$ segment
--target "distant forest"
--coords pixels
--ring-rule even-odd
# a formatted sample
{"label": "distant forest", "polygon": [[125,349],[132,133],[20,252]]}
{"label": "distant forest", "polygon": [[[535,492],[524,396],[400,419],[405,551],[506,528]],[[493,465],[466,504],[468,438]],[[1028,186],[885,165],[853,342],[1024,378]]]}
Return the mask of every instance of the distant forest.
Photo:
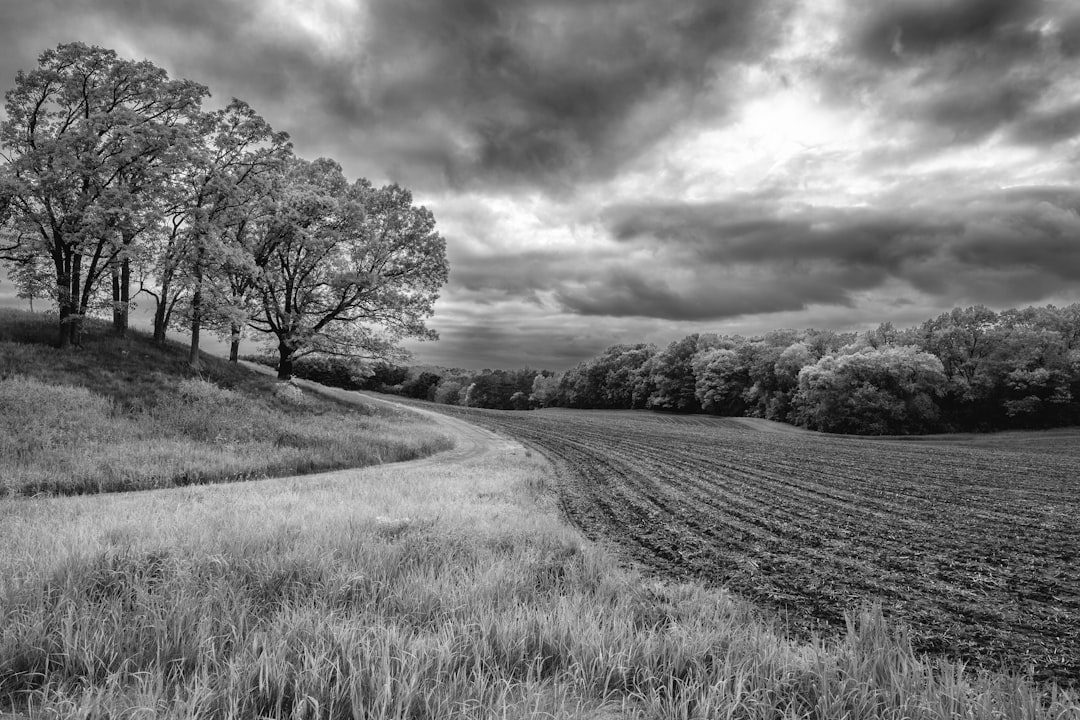
{"label": "distant forest", "polygon": [[764,418],[827,432],[882,435],[1053,427],[1080,424],[1080,303],[1061,308],[1051,306],[997,311],[981,306],[955,309],[912,328],[896,329],[890,322],[863,333],[841,333],[825,330],[776,330],[758,338],[694,333],[661,350],[652,344],[616,345],[562,373],[529,369],[469,371],[382,365],[367,369],[338,359],[308,358],[297,362],[295,374],[338,386],[381,391],[453,405],[510,410],[524,410],[547,407],[636,409]]}

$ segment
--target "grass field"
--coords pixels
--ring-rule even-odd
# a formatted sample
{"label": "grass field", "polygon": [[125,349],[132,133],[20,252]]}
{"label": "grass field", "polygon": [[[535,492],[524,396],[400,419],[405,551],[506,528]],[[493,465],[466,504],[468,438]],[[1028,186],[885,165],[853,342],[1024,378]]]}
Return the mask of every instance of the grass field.
{"label": "grass field", "polygon": [[0,310],[0,495],[73,494],[156,488],[287,475],[413,459],[447,448],[450,441],[417,418],[374,407],[346,406],[325,399],[275,391],[275,382],[214,357],[204,355],[200,373],[188,368],[185,349],[171,343],[160,349],[138,332],[123,340],[114,339],[102,323],[89,323],[83,348],[63,352],[52,347],[54,318]]}
{"label": "grass field", "polygon": [[[194,457],[213,441],[200,433],[221,417],[214,436],[253,415],[259,427],[288,428],[298,437],[318,417],[338,423],[337,435],[363,443],[377,420],[400,448],[414,448],[436,437],[454,449],[411,462],[247,482],[195,484],[134,492],[56,496],[15,485],[0,500],[0,717],[63,718],[363,718],[370,719],[516,718],[666,720],[673,718],[1070,720],[1080,717],[1080,695],[1020,675],[981,671],[915,651],[910,634],[870,607],[847,615],[845,630],[829,638],[792,638],[782,624],[712,583],[677,574],[658,579],[621,565],[605,544],[594,544],[564,522],[563,511],[575,519],[586,497],[567,495],[567,469],[518,444],[452,418],[433,421],[396,410],[348,412],[341,403],[358,401],[355,394],[330,391],[324,399],[275,396],[275,383],[238,367],[210,365],[202,376],[162,370],[173,360],[160,356],[149,373],[123,361],[142,346],[120,344],[113,359],[105,346],[59,356],[25,341],[26,328],[0,324],[4,415],[19,406],[22,419],[6,427],[31,449],[4,472],[54,458],[28,441],[37,434],[51,453],[70,441],[80,449],[70,462],[100,463],[107,452],[139,452],[94,425],[115,423],[126,433],[159,421],[152,408],[190,402],[187,434],[175,434]],[[158,458],[154,449],[127,466],[132,488],[147,488]],[[313,463],[336,458],[336,443],[308,443]],[[222,452],[256,468],[260,454],[243,455],[243,441],[223,446]],[[636,513],[634,497],[612,498]],[[90,483],[82,491],[117,488]]]}
{"label": "grass field", "polygon": [[926,442],[865,440],[808,433],[764,433],[729,419],[614,411],[553,410],[527,413],[462,410],[470,420],[528,441],[554,459],[564,472],[560,491],[565,514],[590,537],[615,544],[629,557],[660,576],[727,587],[763,606],[779,610],[796,629],[844,632],[846,614],[872,601],[881,604],[888,619],[908,625],[915,649],[988,667],[1032,672],[1038,680],[1080,688],[1080,532],[1080,430],[1006,434]]}
{"label": "grass field", "polygon": [[0,524],[0,695],[10,708],[35,717],[124,718],[649,718],[1070,718],[1080,711],[1079,699],[1060,692],[1049,694],[1016,677],[968,674],[960,665],[924,662],[875,615],[866,615],[837,643],[789,641],[742,602],[702,585],[645,581],[559,521],[546,461],[512,444],[500,443],[495,450],[450,465],[431,461],[322,476],[96,496],[4,500]]}

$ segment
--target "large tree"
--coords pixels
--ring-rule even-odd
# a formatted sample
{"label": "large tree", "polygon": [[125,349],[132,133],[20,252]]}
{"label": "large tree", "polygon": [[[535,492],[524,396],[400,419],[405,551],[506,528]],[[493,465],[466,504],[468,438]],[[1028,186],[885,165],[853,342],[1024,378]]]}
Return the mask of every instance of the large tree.
{"label": "large tree", "polygon": [[206,322],[217,328],[230,313],[228,306],[233,296],[229,289],[238,271],[251,276],[250,248],[244,243],[245,230],[269,203],[269,190],[291,151],[287,134],[276,132],[245,102],[234,99],[225,108],[201,114],[192,124],[192,136],[182,164],[154,198],[159,219],[152,231],[153,241],[140,261],[140,291],[154,298],[154,340],[161,343],[178,305],[184,308],[191,332],[190,363],[197,366],[201,329]]}
{"label": "large tree", "polygon": [[184,182],[188,193],[184,251],[186,277],[190,290],[188,306],[191,336],[189,363],[198,368],[200,333],[204,320],[222,309],[222,302],[231,295],[223,288],[228,282],[229,270],[248,264],[236,257],[251,251],[244,243],[242,229],[257,211],[252,208],[266,202],[273,182],[281,174],[291,150],[287,134],[274,131],[266,121],[244,102],[234,99],[226,108],[206,115],[200,124],[199,144]]}
{"label": "large tree", "polygon": [[204,86],[185,80],[170,81],[165,71],[149,62],[120,59],[113,50],[73,42],[42,53],[36,69],[17,74],[15,85],[6,95],[6,119],[0,126],[0,137],[13,221],[17,224],[21,255],[48,257],[53,269],[60,320],[59,345],[78,344],[80,323],[100,282],[116,263],[123,267],[126,251],[144,226],[143,201],[171,171],[191,119],[208,92]]}
{"label": "large tree", "polygon": [[693,359],[699,351],[705,349],[702,337],[695,333],[673,343],[653,357],[650,375],[654,389],[648,400],[648,408],[683,412],[698,412],[701,408],[696,393]]}
{"label": "large tree", "polygon": [[937,400],[945,390],[947,380],[942,363],[937,357],[914,346],[887,346],[879,349],[865,347],[846,354],[827,355],[814,364],[805,367],[798,373],[798,391],[794,400],[796,418],[800,424],[815,430],[863,434],[896,434],[929,432],[938,429],[939,413]]}
{"label": "large tree", "polygon": [[349,184],[338,164],[325,158],[311,162],[293,159],[283,179],[275,221],[269,224],[253,256],[259,271],[257,289],[263,311],[250,321],[251,326],[275,336],[279,353],[279,378],[290,378],[294,359],[308,353],[384,359],[395,355],[398,340],[405,338],[434,339],[438,336],[424,325],[448,273],[444,239],[436,232],[433,213],[412,203],[411,192],[394,184],[377,189],[364,179]]}

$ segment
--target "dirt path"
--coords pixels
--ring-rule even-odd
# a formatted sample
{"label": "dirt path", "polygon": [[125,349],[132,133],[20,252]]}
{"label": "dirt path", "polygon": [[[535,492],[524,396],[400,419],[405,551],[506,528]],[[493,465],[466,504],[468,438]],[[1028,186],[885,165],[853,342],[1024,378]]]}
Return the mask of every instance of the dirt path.
{"label": "dirt path", "polygon": [[[392,464],[396,467],[410,466],[419,467],[436,464],[458,463],[474,459],[493,452],[520,447],[518,443],[489,430],[457,418],[415,406],[390,400],[377,394],[363,391],[352,391],[329,387],[312,381],[296,378],[291,381],[303,389],[346,403],[361,405],[379,404],[403,411],[416,413],[429,419],[454,440],[454,448],[420,459]],[[256,372],[272,376],[276,373],[266,366],[241,360],[243,365]]]}

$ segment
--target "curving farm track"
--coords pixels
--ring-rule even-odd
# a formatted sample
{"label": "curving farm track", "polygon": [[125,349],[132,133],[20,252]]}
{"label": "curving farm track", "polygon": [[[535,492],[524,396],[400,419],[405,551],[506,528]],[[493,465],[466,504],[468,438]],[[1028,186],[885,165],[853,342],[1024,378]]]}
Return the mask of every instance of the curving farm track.
{"label": "curving farm track", "polygon": [[692,578],[727,587],[784,615],[799,629],[843,627],[844,612],[878,600],[888,615],[909,625],[917,649],[958,657],[981,665],[1031,669],[1038,679],[1080,686],[1080,432],[1000,435],[931,442],[842,438],[804,432],[779,433],[734,419],[659,415],[646,412],[549,410],[521,413],[441,408],[529,443],[552,459],[561,472],[561,502],[569,519],[591,538],[615,544],[634,561],[670,579]]}

